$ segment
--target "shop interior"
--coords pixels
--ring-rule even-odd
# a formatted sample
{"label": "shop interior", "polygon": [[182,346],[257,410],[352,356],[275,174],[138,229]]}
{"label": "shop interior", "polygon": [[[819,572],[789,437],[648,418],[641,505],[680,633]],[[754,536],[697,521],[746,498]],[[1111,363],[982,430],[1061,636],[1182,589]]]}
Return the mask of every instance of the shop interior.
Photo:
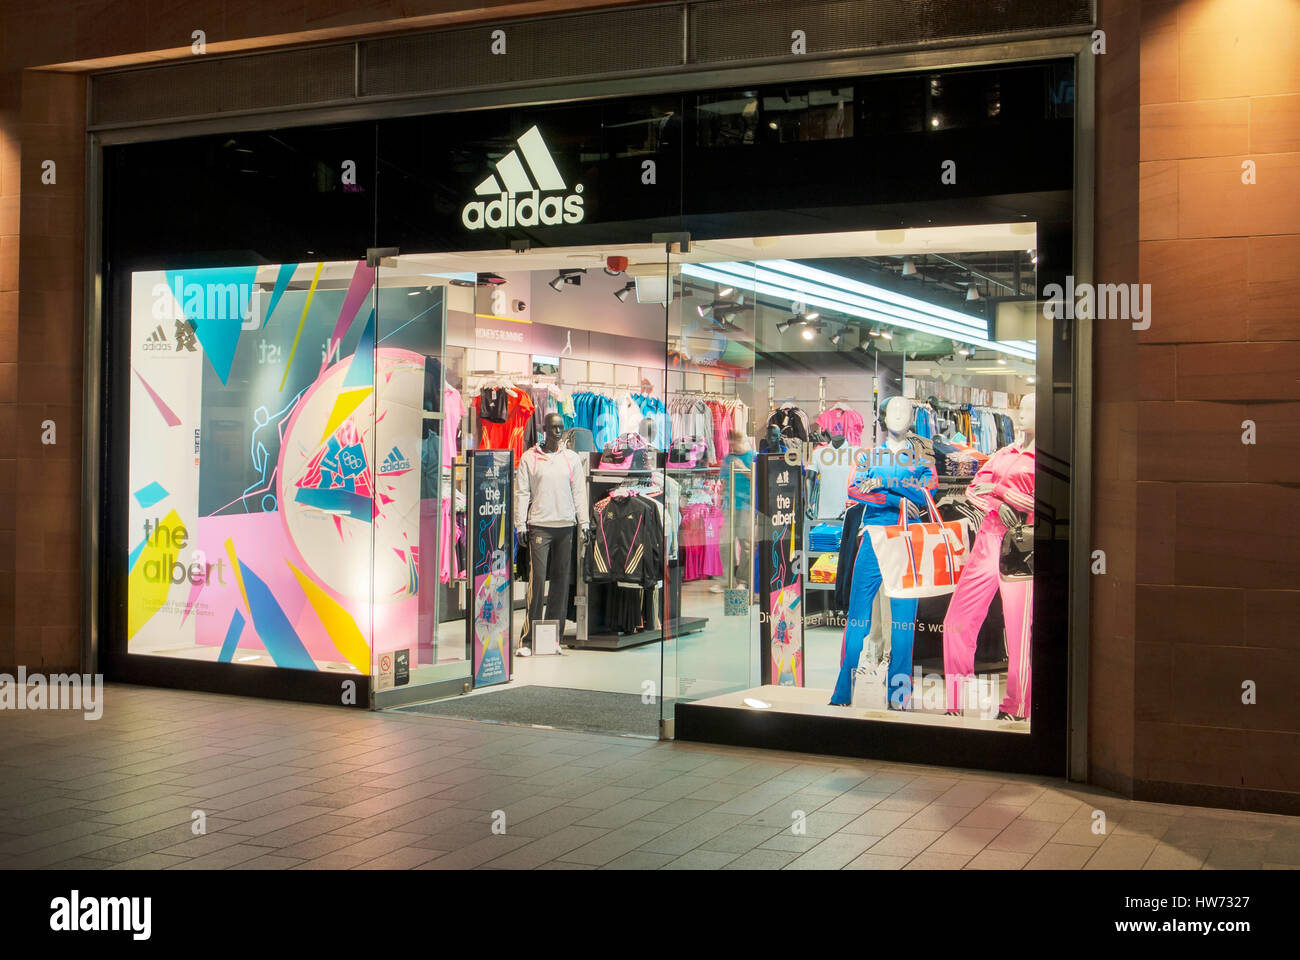
{"label": "shop interior", "polygon": [[[904,439],[935,468],[902,480],[912,494],[865,506],[875,528],[921,522],[944,523],[969,557],[986,514],[1004,506],[997,498],[967,496],[975,476],[1002,448],[1032,441],[1035,386],[1035,225],[1016,223],[698,242],[666,254],[662,245],[400,256],[383,261],[377,277],[381,305],[375,337],[439,359],[445,386],[435,421],[441,446],[420,495],[432,508],[420,534],[438,541],[439,583],[421,590],[419,644],[408,660],[411,686],[463,680],[460,694],[402,708],[420,713],[655,736],[677,700],[810,714],[1027,732],[1031,588],[993,568],[931,595],[887,598],[885,588],[853,598],[852,567],[868,522],[845,532],[852,483],[867,479],[871,451]],[[550,413],[563,422],[558,447],[577,453],[587,522],[602,504],[649,501],[639,536],[660,575],[602,578],[605,555],[578,530],[548,555],[548,572],[563,578],[569,595],[556,653],[532,649],[528,617],[529,547],[524,544],[510,570],[509,681],[479,686],[473,675],[474,578],[468,574],[467,451],[506,447],[515,465],[545,436]],[[780,546],[795,575],[768,614],[758,554],[770,547],[771,525],[755,481],[754,454],[771,451],[799,465],[801,524]],[[944,650],[954,596],[961,596],[962,653]],[[1032,468],[1028,502],[1016,499],[1017,523],[1033,523]],[[881,498],[881,487],[868,483],[858,502]],[[785,664],[764,669],[778,648],[790,654]],[[375,658],[387,652],[383,632],[375,630]],[[1023,642],[1007,642],[1009,620]],[[944,678],[960,669],[960,691]],[[537,575],[538,592],[554,578]]]}

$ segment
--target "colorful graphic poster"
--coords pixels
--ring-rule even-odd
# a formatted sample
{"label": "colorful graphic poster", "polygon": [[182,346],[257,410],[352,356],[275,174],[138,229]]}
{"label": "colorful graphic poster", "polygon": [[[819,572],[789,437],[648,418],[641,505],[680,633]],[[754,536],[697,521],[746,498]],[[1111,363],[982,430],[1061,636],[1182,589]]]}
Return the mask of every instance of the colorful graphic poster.
{"label": "colorful graphic poster", "polygon": [[424,342],[441,343],[445,307],[441,291],[376,290],[376,271],[357,261],[138,272],[132,275],[130,355],[130,454],[126,549],[127,653],[244,665],[371,674],[376,656],[415,648],[420,578],[432,559],[421,552],[422,409],[427,407],[431,364]]}
{"label": "colorful graphic poster", "polygon": [[510,681],[512,646],[512,574],[513,532],[511,518],[513,474],[511,453],[507,450],[479,450],[469,456],[469,564],[472,591],[471,614],[467,620],[472,654],[473,683],[476,688]]}
{"label": "colorful graphic poster", "polygon": [[801,472],[800,467],[788,465],[781,454],[764,454],[757,457],[756,470],[757,508],[759,516],[760,629],[762,684],[784,686],[804,686],[803,618],[801,565],[802,521],[803,512]]}

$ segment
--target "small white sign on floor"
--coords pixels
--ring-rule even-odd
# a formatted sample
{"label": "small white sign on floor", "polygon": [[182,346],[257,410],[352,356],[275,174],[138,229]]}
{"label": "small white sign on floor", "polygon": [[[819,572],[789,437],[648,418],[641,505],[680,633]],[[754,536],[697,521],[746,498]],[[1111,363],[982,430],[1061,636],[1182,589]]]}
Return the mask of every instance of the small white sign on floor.
{"label": "small white sign on floor", "polygon": [[555,621],[537,621],[531,626],[533,655],[554,655],[559,653],[559,624]]}

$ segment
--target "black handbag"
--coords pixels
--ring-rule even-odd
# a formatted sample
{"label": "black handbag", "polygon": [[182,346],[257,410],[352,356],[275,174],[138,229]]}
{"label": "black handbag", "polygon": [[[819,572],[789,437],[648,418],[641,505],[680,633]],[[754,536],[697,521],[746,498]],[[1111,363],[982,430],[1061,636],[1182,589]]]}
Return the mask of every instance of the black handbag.
{"label": "black handbag", "polygon": [[1018,523],[1006,530],[1002,539],[999,560],[999,575],[1002,580],[1018,580],[1033,579],[1033,563],[1034,541],[1033,528],[1023,523]]}

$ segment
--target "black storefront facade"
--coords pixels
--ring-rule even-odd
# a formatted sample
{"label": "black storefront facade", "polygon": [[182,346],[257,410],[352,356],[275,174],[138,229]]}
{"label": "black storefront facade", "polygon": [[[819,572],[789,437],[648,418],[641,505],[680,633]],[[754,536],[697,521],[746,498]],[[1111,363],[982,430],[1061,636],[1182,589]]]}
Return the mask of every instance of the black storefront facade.
{"label": "black storefront facade", "polygon": [[[661,252],[669,282],[694,245],[731,240],[1033,222],[1037,289],[1087,277],[1088,200],[1086,153],[1091,104],[1075,100],[1087,56],[1085,40],[1045,40],[1056,52],[1012,62],[963,64],[952,52],[930,64],[827,62],[743,75],[641,82],[647,93],[584,85],[590,96],[549,99],[525,92],[495,95],[502,103],[421,102],[342,112],[220,120],[221,132],[176,125],[96,134],[98,246],[89,269],[100,280],[94,382],[102,382],[92,443],[98,476],[96,561],[87,572],[96,660],[109,679],[340,704],[340,683],[352,683],[346,705],[374,705],[376,664],[346,676],[283,665],[262,669],[224,659],[132,651],[141,611],[131,574],[156,539],[167,501],[150,502],[128,452],[141,441],[138,392],[147,382],[151,416],[187,418],[140,369],[139,284],[162,273],[169,296],[177,274],[247,268],[328,263],[366,264],[376,275],[335,349],[346,358],[366,342],[365,313],[377,310],[371,350],[384,340],[384,270],[394,257],[515,250],[521,263],[538,250],[645,244]],[[710,742],[1057,774],[1066,771],[1071,729],[1083,723],[1086,679],[1070,666],[1080,661],[1079,580],[1079,471],[1087,462],[1087,432],[1075,387],[1091,368],[1076,321],[1043,319],[1040,311],[1034,356],[1038,426],[1032,656],[1038,691],[1026,735],[759,710],[664,694],[664,735]],[[219,531],[198,562],[210,585],[240,593],[245,614],[219,631],[237,654],[243,641],[230,632],[252,628],[259,596],[277,596],[273,574],[228,552]],[[479,190],[511,151],[525,156],[539,213],[519,207],[513,189]],[[329,626],[338,606],[308,585],[310,552],[300,546],[286,566],[304,589],[303,609]],[[523,137],[537,129],[561,179],[548,190]],[[173,579],[151,608],[182,619],[193,602]],[[304,319],[317,286],[301,290],[303,274],[285,270],[281,297],[304,296]],[[193,439],[194,470],[211,459],[212,415]],[[169,360],[188,331],[158,315]],[[191,323],[202,354],[225,350]],[[827,103],[840,104],[835,125],[810,116]],[[198,541],[167,530],[175,554]],[[296,629],[304,616],[280,603],[284,621]],[[345,306],[354,284],[339,283],[333,293]],[[364,640],[379,626],[354,616]],[[149,443],[177,442],[160,427]],[[189,593],[201,597],[206,584],[190,579]],[[217,503],[197,480],[199,502]],[[765,381],[760,358],[750,379]],[[140,515],[154,522],[141,538]],[[229,352],[257,349],[231,341]],[[667,368],[670,324],[663,331]]]}

